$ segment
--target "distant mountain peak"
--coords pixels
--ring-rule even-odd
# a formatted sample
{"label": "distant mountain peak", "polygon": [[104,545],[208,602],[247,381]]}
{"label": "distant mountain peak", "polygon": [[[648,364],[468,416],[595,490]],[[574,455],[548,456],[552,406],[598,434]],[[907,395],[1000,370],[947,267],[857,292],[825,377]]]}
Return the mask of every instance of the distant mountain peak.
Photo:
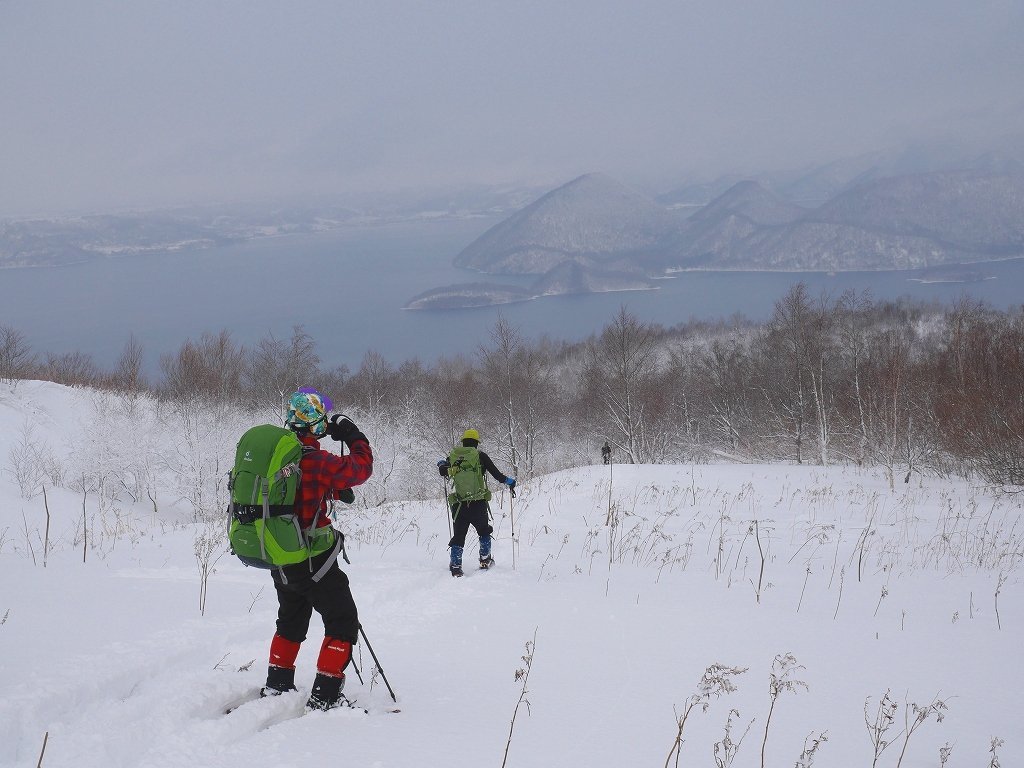
{"label": "distant mountain peak", "polygon": [[782,198],[755,181],[751,180],[744,180],[735,184],[691,217],[691,221],[697,223],[715,221],[730,215],[741,215],[758,224],[768,225],[785,224],[794,221],[804,214],[806,210]]}
{"label": "distant mountain peak", "polygon": [[593,266],[607,255],[646,249],[657,243],[678,226],[675,217],[648,197],[602,173],[589,173],[578,177],[555,189],[486,232],[456,256],[455,265],[493,273],[544,273],[565,260],[579,261]]}

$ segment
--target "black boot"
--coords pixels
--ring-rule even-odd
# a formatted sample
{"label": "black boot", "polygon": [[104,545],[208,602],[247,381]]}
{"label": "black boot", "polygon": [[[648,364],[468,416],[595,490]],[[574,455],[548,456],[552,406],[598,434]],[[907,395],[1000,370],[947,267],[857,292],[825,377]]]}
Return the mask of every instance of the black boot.
{"label": "black boot", "polygon": [[265,687],[261,689],[260,693],[261,697],[274,696],[290,691],[296,690],[294,683],[294,668],[287,668],[270,665],[268,669],[267,681]]}
{"label": "black boot", "polygon": [[345,680],[344,676],[336,677],[317,672],[310,697],[306,704],[307,708],[314,710],[327,710],[341,706],[350,707],[351,705],[342,693]]}

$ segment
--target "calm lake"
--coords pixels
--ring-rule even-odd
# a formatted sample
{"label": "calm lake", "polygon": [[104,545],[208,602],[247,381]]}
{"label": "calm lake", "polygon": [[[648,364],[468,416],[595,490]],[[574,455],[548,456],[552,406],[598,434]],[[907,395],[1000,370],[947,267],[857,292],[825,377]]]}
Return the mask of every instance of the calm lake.
{"label": "calm lake", "polygon": [[983,265],[978,270],[996,278],[972,283],[924,283],[913,281],[914,273],[687,273],[662,281],[659,290],[548,298],[491,308],[439,312],[405,311],[400,308],[414,295],[431,287],[490,279],[451,266],[455,254],[495,223],[495,218],[406,223],[258,240],[216,249],[112,259],[60,268],[0,270],[0,323],[20,329],[37,353],[89,352],[104,368],[116,360],[131,333],[144,345],[147,369],[157,371],[160,354],[176,350],[185,339],[227,328],[238,342],[250,344],[268,333],[287,338],[293,325],[303,325],[315,340],[324,365],[357,367],[366,351],[374,348],[394,364],[416,356],[429,363],[441,355],[475,351],[500,315],[530,338],[546,334],[559,339],[578,340],[603,327],[623,305],[642,319],[670,325],[692,318],[726,318],[738,312],[758,321],[768,318],[777,300],[797,281],[805,281],[814,297],[825,290],[835,298],[847,289],[870,290],[876,299],[910,296],[916,299],[952,302],[967,294],[1002,309],[1024,303],[1024,260]]}

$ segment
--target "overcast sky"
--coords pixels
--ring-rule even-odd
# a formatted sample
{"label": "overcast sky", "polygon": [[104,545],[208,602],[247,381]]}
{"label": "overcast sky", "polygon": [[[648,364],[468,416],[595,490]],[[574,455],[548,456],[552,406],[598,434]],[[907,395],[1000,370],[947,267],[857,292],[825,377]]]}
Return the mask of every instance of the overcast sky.
{"label": "overcast sky", "polygon": [[927,137],[1024,135],[1024,3],[1019,0],[846,0],[711,0],[394,2],[205,0],[0,0],[0,215],[118,206],[221,201],[455,183],[559,183],[589,170],[666,186],[690,173],[805,164]]}

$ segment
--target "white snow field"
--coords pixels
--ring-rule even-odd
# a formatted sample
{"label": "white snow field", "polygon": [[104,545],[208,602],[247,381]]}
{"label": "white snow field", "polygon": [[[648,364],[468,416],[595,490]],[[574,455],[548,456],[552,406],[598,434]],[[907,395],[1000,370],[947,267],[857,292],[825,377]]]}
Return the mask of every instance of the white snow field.
{"label": "white snow field", "polygon": [[[146,412],[113,425],[133,454],[118,456],[117,442],[90,442],[83,430],[95,421],[96,395],[34,381],[0,389],[0,765],[60,767],[255,766],[639,766],[1024,766],[1022,534],[1022,498],[955,479],[915,476],[891,484],[883,472],[849,467],[726,465],[590,466],[524,480],[516,500],[495,494],[496,568],[453,580],[447,572],[448,525],[441,499],[342,509],[336,524],[347,533],[351,583],[366,633],[399,700],[393,704],[363,644],[356,653],[364,683],[350,667],[346,692],[371,713],[338,710],[282,719],[301,712],[302,696],[253,701],[226,715],[227,704],[263,683],[276,606],[269,573],[244,567],[225,550],[223,519],[201,520],[184,489],[152,500],[102,486],[111,455],[125,467],[151,449],[155,476],[166,470],[179,443],[159,430]],[[698,682],[713,663],[747,670],[728,677],[736,691],[699,697]],[[300,656],[296,681],[310,685],[323,629],[315,615]],[[211,566],[202,615],[200,566],[206,552]],[[891,720],[875,726],[884,695]],[[222,473],[233,458],[226,452],[216,465]],[[471,532],[466,563],[477,556]]]}

